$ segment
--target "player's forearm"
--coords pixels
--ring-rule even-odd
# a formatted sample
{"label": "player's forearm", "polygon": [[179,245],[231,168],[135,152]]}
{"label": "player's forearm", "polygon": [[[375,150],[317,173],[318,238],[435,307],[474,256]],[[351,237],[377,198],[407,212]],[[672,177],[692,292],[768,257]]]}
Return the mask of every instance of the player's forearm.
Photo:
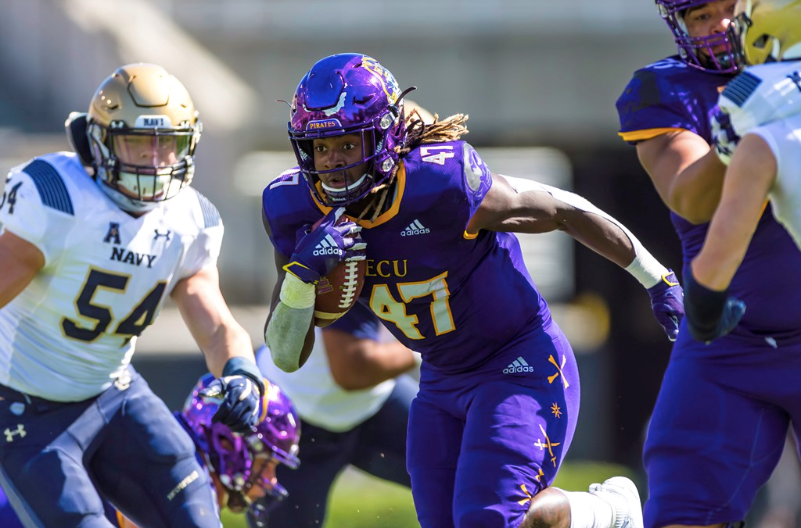
{"label": "player's forearm", "polygon": [[314,309],[313,305],[306,308],[292,308],[280,301],[274,308],[265,331],[265,342],[270,350],[274,364],[279,368],[287,372],[294,372],[301,367],[310,353],[314,343],[314,336],[312,322]]}
{"label": "player's forearm", "polygon": [[399,343],[379,343],[373,342],[368,345],[355,347],[348,351],[348,360],[339,362],[330,362],[332,375],[337,385],[347,391],[364,390],[409,371],[416,366],[415,355],[408,349]]}
{"label": "player's forearm", "polygon": [[582,197],[565,191],[551,188],[553,197],[573,207],[560,213],[559,221],[563,230],[567,232],[582,244],[623,268],[631,274],[646,288],[654,287],[663,277],[669,273],[668,269],[657,261],[630,230],[617,220]]}
{"label": "player's forearm", "polygon": [[242,357],[254,362],[253,345],[248,334],[243,327],[231,318],[228,322],[219,326],[215,332],[211,333],[201,347],[204,352],[209,371],[216,377],[220,377],[227,362],[234,357]]}
{"label": "player's forearm", "polygon": [[761,198],[758,194],[754,196],[745,196],[739,191],[739,199],[733,196],[723,201],[714,216],[701,251],[693,262],[694,275],[698,282],[709,289],[720,291],[727,289],[744,258],[754,232],[758,224],[761,210]]}

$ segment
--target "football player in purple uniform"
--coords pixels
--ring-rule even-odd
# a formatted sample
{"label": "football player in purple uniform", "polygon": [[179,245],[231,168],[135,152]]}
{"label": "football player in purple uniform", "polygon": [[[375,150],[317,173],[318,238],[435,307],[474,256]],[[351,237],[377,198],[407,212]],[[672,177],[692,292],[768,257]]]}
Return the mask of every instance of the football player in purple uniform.
{"label": "football player in purple uniform", "polygon": [[[781,454],[791,416],[792,394],[784,389],[795,384],[796,365],[801,366],[801,277],[798,273],[801,256],[785,229],[777,223],[768,204],[758,220],[750,247],[730,286],[730,293],[749,307],[743,315],[743,304],[733,305],[719,332],[732,332],[708,345],[694,340],[688,331],[680,330],[656,403],[643,450],[649,485],[649,497],[643,509],[646,527],[683,526],[728,526],[744,520],[758,490],[768,479]],[[668,208],[682,245],[684,269],[701,249],[713,214],[720,199],[725,168],[710,145],[713,140],[713,121],[719,94],[741,67],[728,30],[734,16],[735,0],[656,0],[657,7],[674,34],[680,52],[637,71],[616,104],[621,118],[620,137],[636,146],[638,157]]]}
{"label": "football player in purple uniform", "polygon": [[[234,434],[228,426],[212,421],[221,401],[203,397],[202,393],[215,379],[210,373],[201,377],[189,395],[182,410],[174,413],[175,418],[192,439],[196,448],[196,459],[208,474],[220,509],[227,507],[234,512],[245,512],[250,526],[258,528],[267,525],[267,514],[288,496],[287,491],[277,482],[276,471],[280,464],[295,470],[299,465],[298,452],[300,422],[292,402],[278,386],[265,379],[266,390],[259,409],[258,425],[243,435]],[[0,489],[0,525],[4,528],[19,528],[23,526],[16,514],[10,506],[4,493]],[[106,502],[106,519],[116,528],[137,528],[136,524]]]}
{"label": "football player in purple uniform", "polygon": [[[299,165],[274,179],[263,192],[263,221],[274,246],[278,280],[264,334],[275,364],[286,372],[301,368],[314,342],[313,321],[316,282],[344,259],[367,259],[367,272],[360,299],[405,346],[422,353],[420,390],[411,407],[406,460],[421,527],[510,528],[539,526],[608,527],[641,527],[641,506],[635,485],[625,477],[614,477],[586,492],[564,492],[550,487],[574,435],[579,409],[579,380],[573,352],[525,267],[514,231],[536,233],[562,230],[632,273],[648,290],[656,317],[672,339],[683,316],[682,292],[672,273],[656,261],[626,228],[579,196],[548,186],[492,173],[475,150],[459,138],[466,130],[462,114],[428,125],[413,117],[406,123],[400,88],[391,73],[370,57],[358,54],[340,54],[321,59],[302,79],[292,100],[289,134]],[[317,229],[309,229],[323,216]]]}

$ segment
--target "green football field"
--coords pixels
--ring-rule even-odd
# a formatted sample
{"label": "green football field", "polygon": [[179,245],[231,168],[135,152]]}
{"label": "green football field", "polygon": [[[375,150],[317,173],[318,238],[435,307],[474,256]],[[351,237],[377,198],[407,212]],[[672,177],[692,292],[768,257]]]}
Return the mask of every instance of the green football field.
{"label": "green football field", "polygon": [[[322,528],[410,528],[419,527],[416,520],[410,492],[402,487],[376,479],[354,470],[344,472],[334,487],[327,524]],[[624,475],[636,479],[632,471],[622,466],[591,462],[571,462],[563,465],[554,485],[569,490],[586,490],[590,483],[602,481],[611,476]],[[246,527],[243,517],[223,512],[223,523],[226,528],[242,528]]]}

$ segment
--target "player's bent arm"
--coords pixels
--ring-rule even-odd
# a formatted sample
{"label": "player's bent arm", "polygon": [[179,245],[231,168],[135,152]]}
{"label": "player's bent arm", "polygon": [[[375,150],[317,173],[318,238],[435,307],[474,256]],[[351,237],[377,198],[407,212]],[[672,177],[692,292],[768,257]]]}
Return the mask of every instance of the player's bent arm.
{"label": "player's bent arm", "polygon": [[710,220],[719,202],[725,167],[716,154],[703,138],[692,132],[685,130],[666,133],[637,144],[637,152],[641,164],[651,178],[654,185],[663,201],[672,211],[694,224],[706,223]]}
{"label": "player's bent arm", "polygon": [[45,265],[45,259],[43,254],[36,246],[6,230],[0,236],[0,280],[0,307],[4,306],[13,300],[19,293],[23,291]]}
{"label": "player's bent arm", "polygon": [[234,318],[219,288],[219,274],[216,267],[207,267],[177,283],[171,295],[191,333],[205,355],[208,368],[216,377],[220,377],[228,360],[234,357],[242,357],[255,363],[252,344],[248,333]]}
{"label": "player's bent arm", "polygon": [[370,339],[359,338],[347,332],[331,328],[321,332],[333,379],[343,390],[350,391],[367,389],[411,370],[416,366],[415,356],[408,348],[396,341],[383,343]]}
{"label": "player's bent arm", "polygon": [[775,181],[777,172],[777,164],[774,154],[764,139],[754,134],[745,134],[735,151],[725,177],[720,204],[711,222],[702,250],[692,263],[693,275],[698,282],[710,289],[720,291],[727,289],[744,257],[760,218],[769,192]]}
{"label": "player's bent arm", "polygon": [[285,271],[284,267],[290,260],[275,250],[275,262],[278,278],[273,293],[270,313],[265,324],[265,342],[270,350],[274,365],[287,372],[297,371],[308,358],[314,345],[314,305],[316,294],[314,285],[304,283]]}
{"label": "player's bent arm", "polygon": [[[532,181],[493,174],[493,185],[468,225],[467,232],[474,233],[481,229],[527,233],[542,233],[557,230],[565,231],[581,243],[635,275],[646,288],[654,286],[667,271],[647,251],[626,227],[582,197],[566,191]],[[631,267],[636,264],[645,266],[648,275],[645,279]]]}

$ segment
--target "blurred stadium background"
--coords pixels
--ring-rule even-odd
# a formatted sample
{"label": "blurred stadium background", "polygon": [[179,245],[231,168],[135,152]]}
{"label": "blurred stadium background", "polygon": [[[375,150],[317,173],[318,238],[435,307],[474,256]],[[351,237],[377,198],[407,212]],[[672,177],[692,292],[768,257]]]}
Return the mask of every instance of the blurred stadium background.
{"label": "blurred stadium background", "polygon": [[[4,0],[0,28],[0,155],[0,164],[7,169],[37,154],[68,148],[62,125],[70,110],[85,111],[96,86],[120,64],[139,61],[159,63],[182,80],[192,94],[205,126],[194,185],[217,205],[227,228],[220,265],[223,291],[256,344],[260,343],[273,277],[272,252],[259,218],[261,188],[294,162],[286,136],[287,106],[275,100],[290,99],[299,79],[316,60],[335,52],[356,51],[372,55],[394,73],[402,87],[419,87],[410,97],[442,117],[458,112],[470,114],[468,139],[496,172],[533,178],[576,190],[629,226],[664,264],[680,270],[679,246],[666,214],[632,149],[618,138],[615,101],[635,69],[676,50],[651,1],[619,0],[452,0],[395,2],[383,0]],[[532,276],[543,289],[578,354],[582,376],[582,416],[561,484],[576,490],[617,470],[633,475],[646,493],[640,461],[641,438],[671,349],[638,283],[613,265],[559,234],[525,240]],[[176,408],[205,367],[179,317],[168,304],[154,327],[144,334],[134,363],[169,405]],[[365,485],[366,477],[348,474],[337,487],[330,528],[365,526],[405,527],[415,525],[408,493],[392,486]],[[228,517],[225,526],[240,526],[240,520]]]}

